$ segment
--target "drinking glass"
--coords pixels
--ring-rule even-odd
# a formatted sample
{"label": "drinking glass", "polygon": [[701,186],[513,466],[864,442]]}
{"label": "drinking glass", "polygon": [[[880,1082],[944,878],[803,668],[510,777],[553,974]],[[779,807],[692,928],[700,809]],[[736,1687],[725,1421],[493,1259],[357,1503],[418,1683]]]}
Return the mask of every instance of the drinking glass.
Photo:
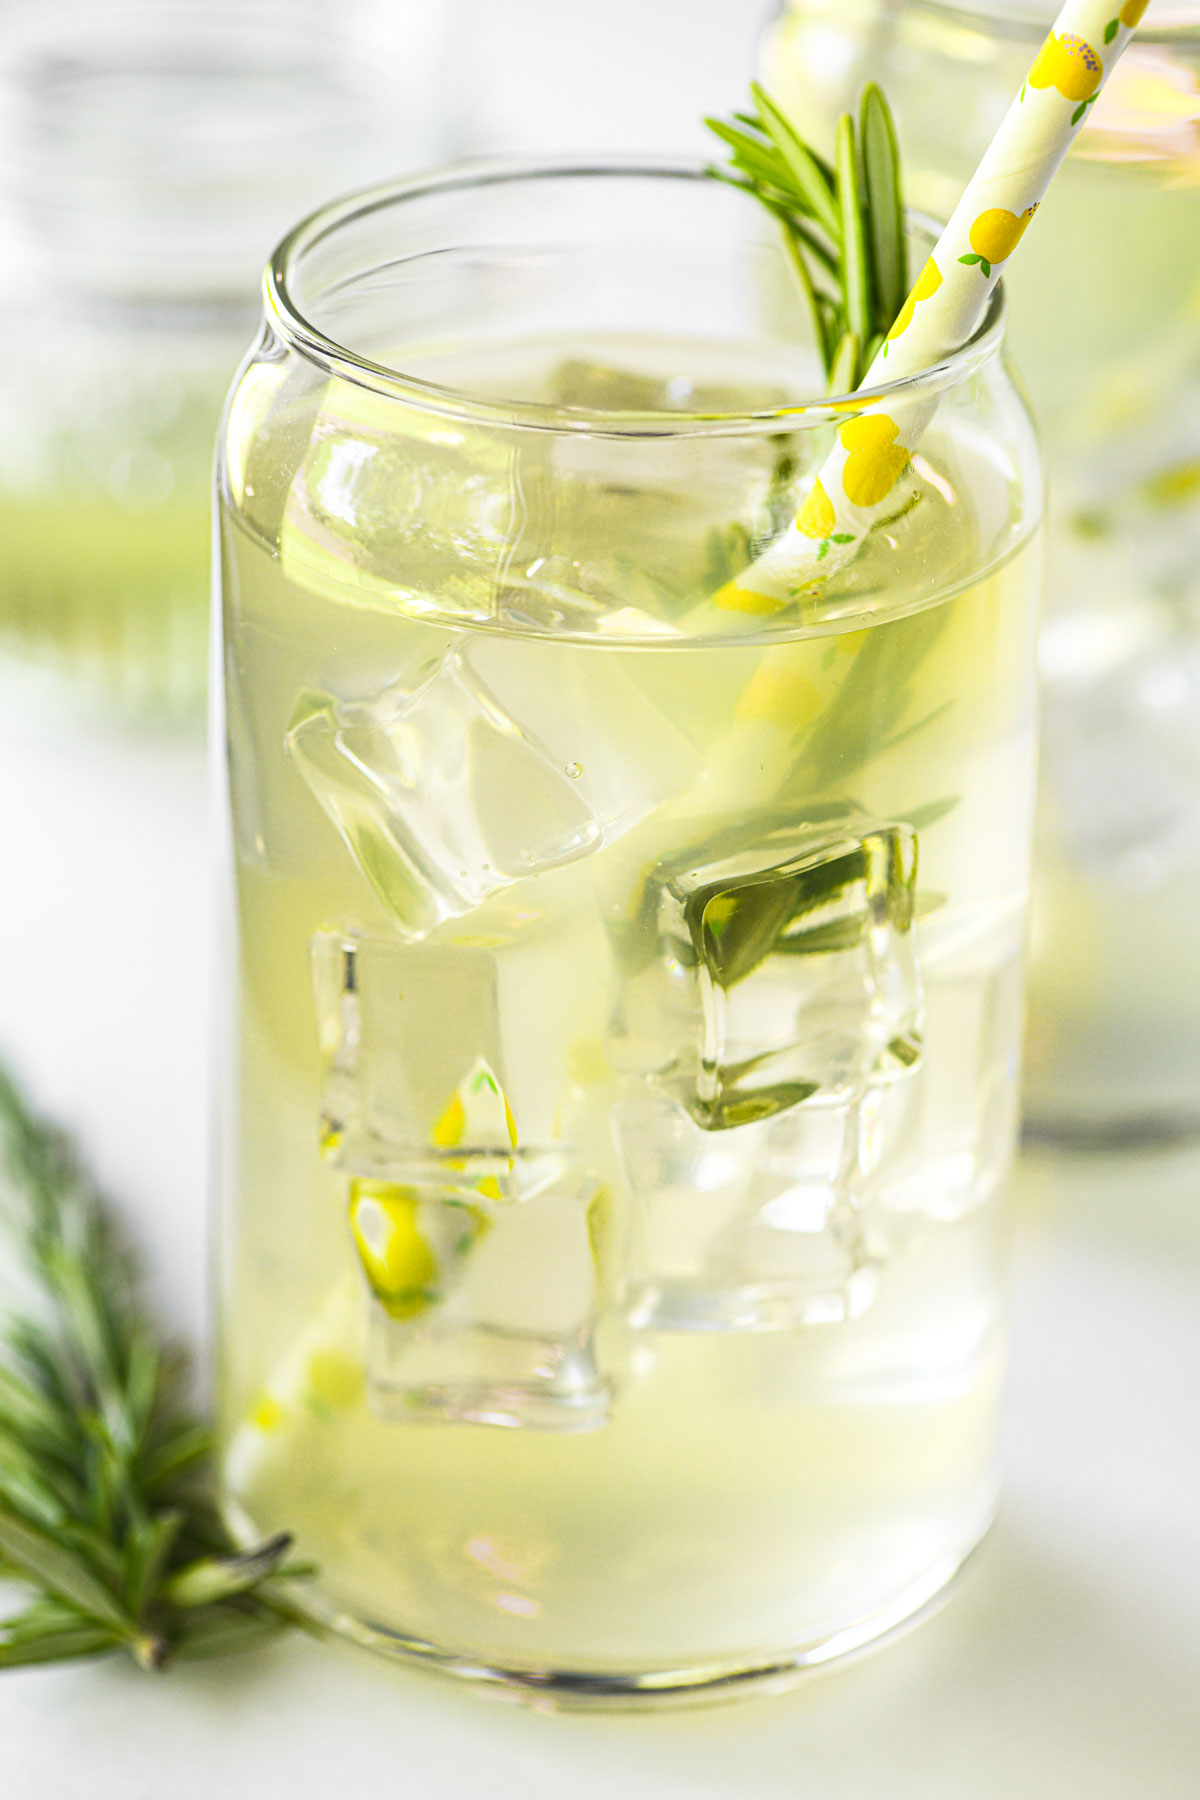
{"label": "drinking glass", "polygon": [[[1034,895],[1026,1081],[1027,1122],[1037,1133],[1082,1141],[1194,1133],[1200,1125],[1200,919],[1193,901],[1200,859],[1200,5],[1153,0],[1141,28],[1107,83],[1012,268],[1011,342],[1045,430],[1050,487],[1046,629],[1042,640],[1043,774]],[[828,144],[837,110],[853,104],[864,80],[879,79],[896,110],[910,199],[938,216],[949,213],[1018,87],[1056,10],[1051,0],[792,0],[764,41],[763,79],[804,131]]]}
{"label": "drinking glass", "polygon": [[970,344],[895,392],[937,391],[941,403],[882,520],[852,564],[773,613],[739,610],[726,584],[790,521],[860,396],[826,399],[776,227],[750,200],[689,166],[485,164],[351,197],[301,224],[269,266],[262,334],[232,391],[218,464],[233,911],[221,1184],[221,1454],[227,1510],[244,1541],[287,1528],[319,1570],[308,1604],[358,1641],[569,1702],[692,1695],[819,1662],[880,1636],[940,1591],[987,1525],[995,1492],[994,1423],[1002,1359],[1003,1192],[1012,1144],[1031,815],[1039,474],[1029,420],[1003,363],[1001,297]]}
{"label": "drinking glass", "polygon": [[[6,9],[0,43],[0,242],[0,329],[19,350],[0,371],[0,653],[13,660],[15,692],[40,668],[74,711],[82,700],[145,722],[202,719],[207,660],[213,438],[226,391],[257,320],[257,276],[270,245],[329,186],[359,183],[444,145],[415,89],[436,90],[437,51],[449,17],[445,0],[425,0],[423,23],[408,3],[391,7],[393,31],[409,27],[406,59],[385,32],[361,18],[366,0],[345,0],[335,11],[307,0],[58,0],[50,7],[28,1]],[[362,56],[362,36],[369,36],[377,61]]]}

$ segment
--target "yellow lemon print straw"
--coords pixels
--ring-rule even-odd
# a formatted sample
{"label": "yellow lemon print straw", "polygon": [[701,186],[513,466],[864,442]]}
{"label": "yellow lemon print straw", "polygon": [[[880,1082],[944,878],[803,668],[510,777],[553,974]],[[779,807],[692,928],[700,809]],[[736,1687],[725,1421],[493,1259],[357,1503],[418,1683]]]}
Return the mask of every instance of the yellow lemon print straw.
{"label": "yellow lemon print straw", "polygon": [[912,323],[917,304],[932,297],[942,285],[942,276],[935,260],[931,257],[927,262],[917,282],[888,333],[888,341],[893,341],[905,332]]}
{"label": "yellow lemon print straw", "polygon": [[[970,339],[982,319],[1000,270],[1017,248],[1085,118],[1142,17],[1146,0],[1066,0],[1011,106],[861,385],[865,391],[908,380],[935,366]],[[714,597],[716,605],[769,614],[814,588],[850,560],[878,517],[937,405],[936,382],[909,394],[892,393],[864,406],[840,426],[833,448],[792,524],[763,554]]]}

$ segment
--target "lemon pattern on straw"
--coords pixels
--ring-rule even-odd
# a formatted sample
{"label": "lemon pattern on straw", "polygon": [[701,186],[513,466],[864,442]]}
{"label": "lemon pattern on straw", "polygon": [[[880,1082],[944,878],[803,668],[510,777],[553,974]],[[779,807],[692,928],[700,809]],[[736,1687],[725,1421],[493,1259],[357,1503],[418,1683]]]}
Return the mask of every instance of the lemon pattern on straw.
{"label": "lemon pattern on straw", "polygon": [[887,335],[889,343],[902,335],[913,322],[916,305],[934,296],[943,284],[943,277],[934,259],[929,257],[916,283]]}
{"label": "lemon pattern on straw", "polygon": [[871,412],[847,422],[839,428],[839,439],[847,454],[842,473],[843,490],[852,505],[864,508],[874,507],[885,499],[909,460],[909,449],[899,441],[899,425],[885,413]]}
{"label": "lemon pattern on straw", "polygon": [[978,264],[985,279],[990,277],[994,265],[1004,262],[1012,254],[1037,210],[1037,202],[1018,215],[1005,208],[990,208],[981,213],[972,224],[969,236],[972,251],[959,257],[959,263]]}
{"label": "lemon pattern on straw", "polygon": [[1074,33],[1055,34],[1052,30],[1041,48],[1028,74],[1027,84],[1034,89],[1054,88],[1064,99],[1079,102],[1071,116],[1071,124],[1077,124],[1097,96],[1104,77],[1104,67],[1101,57],[1086,39]]}
{"label": "lemon pattern on straw", "polygon": [[[1015,251],[1086,114],[1145,11],[1145,0],[1124,0],[1116,19],[1111,17],[1112,0],[1067,0],[1029,69],[1027,78],[863,380],[864,389],[886,380],[903,380],[933,366],[970,339],[982,316],[998,269]],[[871,405],[845,423],[790,527],[715,597],[716,605],[766,613],[811,593],[850,557],[876,521],[874,510],[886,500],[938,406],[938,390]]]}
{"label": "lemon pattern on straw", "polygon": [[491,1222],[484,1210],[441,1193],[427,1204],[419,1188],[359,1178],[350,1185],[349,1218],[351,1232],[366,1281],[376,1300],[393,1319],[412,1320],[443,1298],[448,1279],[490,1228]]}
{"label": "lemon pattern on straw", "polygon": [[[370,1179],[355,1179],[349,1184],[349,1226],[363,1273],[374,1297],[393,1318],[404,1320],[417,1317],[440,1299],[465,1260],[491,1228],[489,1211],[447,1191]],[[486,1059],[478,1058],[430,1129],[428,1142],[449,1174],[471,1176],[471,1165],[482,1157],[494,1172],[476,1174],[469,1184],[484,1200],[503,1201],[502,1177],[511,1174],[518,1142],[516,1123],[507,1096]],[[463,1155],[444,1154],[462,1149]]]}
{"label": "lemon pattern on straw", "polygon": [[1149,0],[1124,0],[1118,15],[1109,21],[1105,29],[1104,40],[1106,45],[1110,44],[1122,26],[1132,30],[1139,24],[1149,4]]}

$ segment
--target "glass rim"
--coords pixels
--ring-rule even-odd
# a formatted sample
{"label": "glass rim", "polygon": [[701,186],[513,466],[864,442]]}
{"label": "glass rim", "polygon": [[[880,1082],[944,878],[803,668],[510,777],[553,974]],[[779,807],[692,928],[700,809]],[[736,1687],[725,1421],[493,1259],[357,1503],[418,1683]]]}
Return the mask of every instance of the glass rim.
{"label": "glass rim", "polygon": [[[331,376],[424,411],[462,421],[567,434],[627,438],[768,434],[818,427],[884,400],[911,399],[961,385],[998,352],[1004,336],[1006,308],[1002,282],[994,288],[983,320],[968,341],[915,375],[843,394],[814,396],[768,410],[730,413],[607,411],[493,397],[425,380],[351,350],[323,331],[296,301],[294,279],[303,259],[331,236],[367,216],[424,196],[511,183],[564,179],[629,178],[708,181],[707,164],[696,158],[608,155],[487,157],[465,160],[354,191],[317,208],[300,221],[278,244],[263,273],[262,294],[267,323],[290,347]],[[909,220],[937,237],[941,228],[924,214],[909,210]]]}
{"label": "glass rim", "polygon": [[[1036,42],[1053,26],[1057,8],[1052,6],[1047,18],[1039,18],[1034,11],[1000,10],[991,0],[907,0],[885,0],[889,10],[895,13],[909,11],[930,13],[976,29],[983,28],[997,36]],[[1142,23],[1134,44],[1165,45],[1193,45],[1200,50],[1200,5],[1191,0],[1192,18]],[[1026,0],[1031,9],[1035,0]]]}

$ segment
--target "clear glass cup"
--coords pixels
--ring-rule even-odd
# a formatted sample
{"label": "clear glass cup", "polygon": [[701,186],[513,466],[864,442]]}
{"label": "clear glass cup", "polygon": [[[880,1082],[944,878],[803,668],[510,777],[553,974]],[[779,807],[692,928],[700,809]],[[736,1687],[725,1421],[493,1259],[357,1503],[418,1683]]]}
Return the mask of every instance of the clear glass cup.
{"label": "clear glass cup", "polygon": [[225,393],[255,325],[261,262],[284,228],[322,193],[391,172],[446,144],[413,89],[430,89],[449,8],[429,3],[412,33],[413,67],[398,91],[385,94],[360,35],[395,69],[395,46],[369,22],[365,0],[348,0],[334,13],[319,0],[205,0],[56,0],[51,8],[26,3],[7,10],[0,50],[0,327],[16,350],[0,374],[0,645],[23,687],[31,668],[47,669],[72,706],[83,698],[140,719],[201,719],[207,670],[212,442]]}
{"label": "clear glass cup", "polygon": [[[1015,261],[1009,283],[1012,347],[1045,431],[1050,490],[1046,629],[1043,640],[1043,778],[1034,897],[1025,1088],[1027,1123],[1037,1133],[1073,1140],[1167,1136],[1200,1130],[1200,919],[1192,899],[1200,869],[1200,56],[1200,5],[1153,0],[1140,31],[1113,73]],[[1051,0],[906,0],[791,0],[764,41],[762,73],[768,87],[817,141],[829,142],[835,116],[872,77],[884,85],[897,114],[911,200],[936,215],[948,214],[1001,118],[1057,9]]]}
{"label": "clear glass cup", "polygon": [[937,1594],[985,1529],[995,1497],[994,1421],[1002,1358],[1003,1190],[1011,1153],[1031,809],[1039,471],[1029,421],[1003,363],[1001,298],[971,344],[911,384],[941,393],[936,419],[894,490],[895,506],[853,565],[772,617],[725,609],[713,597],[792,516],[858,398],[822,401],[804,309],[771,221],[743,196],[688,167],[483,165],[349,198],[298,227],[268,270],[264,330],[231,395],[218,466],[235,943],[221,1162],[221,1454],[227,1509],[241,1535],[289,1529],[320,1570],[311,1605],[358,1641],[571,1702],[686,1696],[822,1661],[879,1636]]}

